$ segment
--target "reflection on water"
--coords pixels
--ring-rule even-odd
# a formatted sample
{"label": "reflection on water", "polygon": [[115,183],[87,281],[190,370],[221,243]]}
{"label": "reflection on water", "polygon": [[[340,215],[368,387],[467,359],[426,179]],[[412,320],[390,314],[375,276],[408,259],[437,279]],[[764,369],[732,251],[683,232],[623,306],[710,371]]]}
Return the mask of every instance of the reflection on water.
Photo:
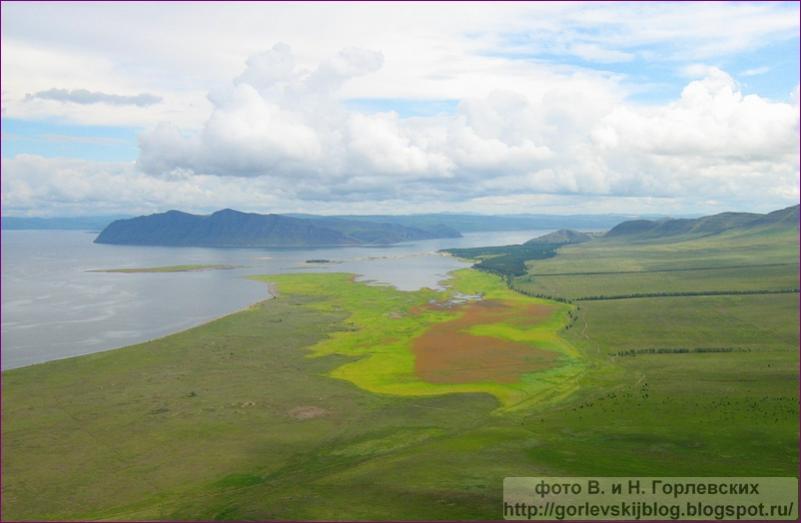
{"label": "reflection on water", "polygon": [[[443,248],[509,244],[521,242],[551,231],[521,231],[466,234],[463,238],[418,241],[390,246],[304,249],[229,249],[122,246],[92,244],[95,233],[76,231],[2,231],[2,367],[6,369],[128,345],[172,333],[239,309],[270,296],[265,285],[245,279],[247,275],[302,271],[325,272],[352,272],[360,275],[360,279],[390,284],[402,290],[436,287],[449,271],[469,265],[436,252]],[[118,273],[86,272],[95,269],[157,267],[183,264],[223,264],[241,266],[232,270],[173,273]],[[333,263],[305,263],[309,259],[328,260]]]}

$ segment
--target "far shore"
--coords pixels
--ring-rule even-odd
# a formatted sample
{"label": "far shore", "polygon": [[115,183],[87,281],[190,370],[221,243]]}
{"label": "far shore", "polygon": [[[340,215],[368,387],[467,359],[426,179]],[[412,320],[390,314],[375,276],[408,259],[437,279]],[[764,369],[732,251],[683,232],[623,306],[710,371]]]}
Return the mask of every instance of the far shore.
{"label": "far shore", "polygon": [[178,265],[143,268],[127,268],[105,269],[94,269],[86,272],[118,273],[162,273],[185,272],[193,272],[213,270],[229,270],[242,267],[237,265],[217,264],[190,264],[186,265]]}

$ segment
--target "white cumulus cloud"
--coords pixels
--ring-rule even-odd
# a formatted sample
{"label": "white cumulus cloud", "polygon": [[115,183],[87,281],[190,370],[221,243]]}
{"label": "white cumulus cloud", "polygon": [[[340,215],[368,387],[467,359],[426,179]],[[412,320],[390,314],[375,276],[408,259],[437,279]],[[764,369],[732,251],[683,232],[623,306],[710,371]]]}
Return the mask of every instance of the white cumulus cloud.
{"label": "white cumulus cloud", "polygon": [[407,118],[390,111],[367,114],[345,109],[336,92],[350,79],[378,71],[382,62],[381,53],[348,48],[312,68],[298,68],[288,45],[280,44],[248,60],[245,70],[227,87],[209,96],[214,110],[201,129],[180,130],[166,123],[141,136],[138,168],[156,177],[179,170],[206,176],[260,178],[300,200],[385,200],[403,196],[411,201],[460,200],[526,193],[674,198],[705,194],[705,201],[740,201],[753,194],[754,186],[771,187],[774,195],[797,193],[797,140],[799,127],[797,102],[776,102],[754,95],[744,95],[733,77],[716,67],[698,67],[678,99],[662,105],[639,105],[621,100],[610,83],[596,79],[566,75],[553,85],[531,94],[499,88],[482,97],[462,99],[455,114]]}

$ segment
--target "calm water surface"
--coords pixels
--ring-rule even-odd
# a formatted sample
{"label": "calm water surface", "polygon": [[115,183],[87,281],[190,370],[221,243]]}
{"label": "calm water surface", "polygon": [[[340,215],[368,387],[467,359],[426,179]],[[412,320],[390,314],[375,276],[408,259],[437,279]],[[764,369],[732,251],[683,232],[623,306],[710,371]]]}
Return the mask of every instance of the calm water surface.
{"label": "calm water surface", "polygon": [[[244,279],[247,275],[309,271],[354,272],[362,279],[390,284],[404,291],[436,286],[450,271],[470,265],[450,257],[438,254],[437,250],[450,247],[465,247],[519,243],[551,231],[545,230],[467,233],[463,238],[420,241],[382,247],[359,247],[312,249],[229,249],[120,246],[94,244],[95,233],[80,231],[2,231],[2,368],[7,369],[72,356],[96,352],[148,340],[191,327],[270,297],[265,284]],[[182,264],[229,264],[243,267],[232,270],[173,273],[115,273],[87,272],[96,269],[156,267]],[[306,260],[323,258],[338,263],[309,265]]]}

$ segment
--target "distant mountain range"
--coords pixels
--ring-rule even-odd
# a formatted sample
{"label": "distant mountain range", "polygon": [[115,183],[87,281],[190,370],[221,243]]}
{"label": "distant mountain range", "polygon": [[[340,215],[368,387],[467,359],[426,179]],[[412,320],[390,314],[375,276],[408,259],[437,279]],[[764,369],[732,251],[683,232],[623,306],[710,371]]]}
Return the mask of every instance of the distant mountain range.
{"label": "distant mountain range", "polygon": [[[335,218],[377,223],[393,223],[409,227],[426,228],[443,225],[463,233],[470,232],[480,232],[526,230],[538,229],[542,230],[563,229],[606,230],[626,220],[637,218],[660,218],[659,214],[647,216],[631,214],[564,215],[542,214],[530,214],[496,215],[438,213],[434,214],[390,215],[345,215],[331,216]],[[302,218],[317,218],[317,216],[306,214],[290,214],[286,216]]]}
{"label": "distant mountain range", "polygon": [[[559,215],[537,214],[496,215],[439,213],[435,214],[389,215],[344,215],[324,216],[308,214],[280,214],[282,216],[307,220],[336,220],[399,225],[415,229],[434,231],[443,226],[461,233],[472,232],[510,231],[539,229],[544,230],[559,229],[606,230],[626,220],[637,218],[661,218],[656,215],[645,216],[641,215],[608,214],[598,215]],[[43,218],[3,217],[0,223],[3,229],[92,230],[101,230],[114,221],[134,217],[129,215],[125,216],[62,217]]]}
{"label": "distant mountain range", "polygon": [[579,232],[570,229],[610,229],[604,237],[610,239],[640,240],[718,234],[728,231],[756,232],[778,228],[799,227],[799,209],[798,205],[767,214],[729,212],[698,218],[682,218],[632,219],[632,215],[501,215],[453,214],[383,215],[354,215],[324,216],[305,214],[290,214],[286,215],[246,213],[228,209],[208,215],[196,215],[175,211],[134,218],[109,216],[60,218],[2,217],[2,229],[48,229],[103,230],[96,240],[100,243],[177,246],[290,247],[383,244],[426,239],[459,237],[464,232],[540,229],[561,229],[526,243],[575,243],[604,235]]}
{"label": "distant mountain range", "polygon": [[42,218],[38,217],[1,217],[0,224],[3,230],[91,230],[98,231],[103,229],[110,223],[116,220],[128,218],[131,216],[116,215],[112,216],[67,217]]}
{"label": "distant mountain range", "polygon": [[229,209],[225,209],[209,215],[196,215],[175,211],[115,221],[108,225],[96,239],[96,243],[134,245],[217,247],[313,247],[373,244],[388,244],[406,241],[440,238],[461,237],[460,232],[439,224],[428,228],[415,228],[389,223],[376,223],[324,217],[306,219],[274,214],[245,213]]}
{"label": "distant mountain range", "polygon": [[685,236],[703,236],[719,234],[729,232],[763,232],[774,229],[799,228],[799,204],[766,214],[728,212],[694,219],[633,220],[621,223],[610,230],[604,237],[612,239],[617,238],[631,240],[640,239],[644,240]]}

